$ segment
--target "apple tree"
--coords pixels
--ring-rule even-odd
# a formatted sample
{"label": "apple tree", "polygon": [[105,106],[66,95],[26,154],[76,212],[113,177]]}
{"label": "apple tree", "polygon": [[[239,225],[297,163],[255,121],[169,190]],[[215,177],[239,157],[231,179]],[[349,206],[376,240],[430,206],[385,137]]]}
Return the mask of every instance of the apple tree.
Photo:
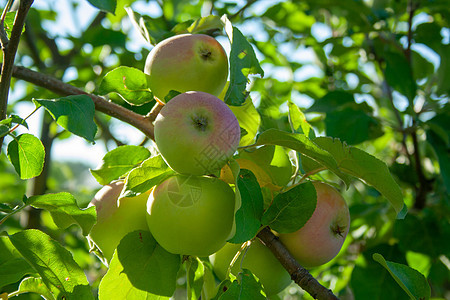
{"label": "apple tree", "polygon": [[448,99],[450,88],[450,7],[446,0],[337,0],[274,1],[76,0],[63,1],[3,0],[0,30],[2,57],[0,80],[0,298],[6,299],[448,299],[450,292],[450,160],[450,113]]}

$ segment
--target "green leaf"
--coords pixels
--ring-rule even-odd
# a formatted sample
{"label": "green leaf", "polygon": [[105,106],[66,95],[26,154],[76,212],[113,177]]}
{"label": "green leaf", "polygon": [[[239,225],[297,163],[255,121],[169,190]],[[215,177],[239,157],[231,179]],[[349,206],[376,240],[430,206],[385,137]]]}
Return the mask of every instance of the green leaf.
{"label": "green leaf", "polygon": [[252,101],[250,97],[247,97],[245,101],[242,106],[229,106],[229,107],[236,117],[238,121],[241,128],[245,130],[246,134],[245,135],[241,134],[241,138],[240,141],[239,146],[244,146],[249,145],[253,143],[261,123],[261,118]]}
{"label": "green leaf", "polygon": [[9,117],[1,121],[0,120],[0,124],[2,124],[10,126],[13,124],[19,124],[23,126],[28,129],[29,128],[27,122],[23,119],[20,117],[16,115],[10,115]]}
{"label": "green leaf", "polygon": [[[4,23],[4,27],[7,34],[9,40],[11,37],[11,33],[16,15],[16,11],[10,11],[12,12],[7,12],[5,18]],[[25,25],[22,29],[22,34],[25,30]]]}
{"label": "green leaf", "polygon": [[37,176],[41,174],[43,168],[45,155],[45,150],[43,145],[39,139],[31,134],[24,133],[14,138],[8,145],[7,150],[7,154],[10,161],[13,165],[16,171],[19,175],[21,179],[29,179]]}
{"label": "green leaf", "polygon": [[369,115],[361,109],[357,109],[353,107],[347,107],[345,108],[327,113],[325,120],[326,131],[327,135],[340,139],[351,145],[363,143],[362,142],[380,137],[383,133],[381,123],[375,118]]}
{"label": "green leaf", "polygon": [[256,300],[260,299],[262,300],[267,299],[261,284],[257,278],[247,269],[243,269],[243,271],[239,273],[236,280],[234,280],[225,293],[222,294],[219,298],[219,300],[243,300],[252,299]]}
{"label": "green leaf", "polygon": [[136,231],[128,234],[122,239],[112,258],[108,271],[101,281],[99,289],[99,299],[168,299],[175,292],[177,275],[181,264],[180,256],[168,252],[158,245],[152,236],[149,231]]}
{"label": "green leaf", "polygon": [[42,105],[48,111],[60,126],[72,133],[82,137],[91,142],[94,142],[94,138],[97,131],[97,127],[94,121],[95,106],[91,98],[86,95],[73,95],[65,97],[50,100],[46,99],[34,99],[33,102],[37,105],[35,106]]}
{"label": "green leaf", "polygon": [[4,124],[0,124],[0,138],[4,137],[5,136],[9,133],[10,129],[10,127]]}
{"label": "green leaf", "polygon": [[43,296],[47,300],[56,300],[56,299],[49,289],[47,287],[41,278],[27,277],[22,280],[19,286],[18,291],[19,294],[26,293],[35,293]]}
{"label": "green leaf", "polygon": [[139,164],[146,159],[150,157],[151,153],[147,148],[140,146],[129,145],[125,145],[116,148],[109,152],[104,156],[100,165],[97,169],[91,171],[92,174],[98,182],[102,185],[109,184],[113,180],[117,179],[131,170]]}
{"label": "green leaf", "polygon": [[259,184],[254,174],[250,171],[245,169],[241,169],[238,177],[237,184],[241,198],[241,205],[235,214],[236,228],[236,233],[233,238],[228,241],[232,243],[242,243],[254,237],[257,233],[261,225],[261,218],[263,214],[264,204],[263,198]]}
{"label": "green leaf", "polygon": [[274,199],[272,205],[267,209],[262,218],[263,225],[269,226],[274,230],[280,233],[289,233],[297,231],[306,224],[314,212],[317,204],[317,196],[315,188],[311,182],[305,182],[307,183],[299,184],[283,193],[278,194]]}
{"label": "green leaf", "polygon": [[49,211],[55,223],[59,228],[64,229],[68,228],[71,224],[76,224],[82,228],[83,235],[87,235],[96,221],[96,211],[94,206],[84,209],[80,209],[74,197],[70,193],[64,192],[54,194],[49,194],[34,196],[30,197],[27,201],[28,204],[36,208],[45,209]]}
{"label": "green leaf", "polygon": [[205,267],[202,261],[197,257],[189,256],[186,262],[187,282],[188,300],[194,299],[195,300],[200,299],[203,285],[203,278],[205,274]]}
{"label": "green leaf", "polygon": [[134,196],[141,193],[144,193],[170,176],[174,174],[174,171],[168,166],[160,155],[151,157],[144,161],[140,166],[133,169],[128,175],[125,182],[124,192],[120,197],[124,197]]}
{"label": "green leaf", "polygon": [[350,93],[345,91],[333,91],[329,92],[324,96],[318,100],[314,102],[312,106],[306,110],[308,112],[318,112],[327,113],[332,112],[339,108],[355,105],[354,95]]}
{"label": "green leaf", "polygon": [[132,105],[141,105],[149,102],[153,100],[153,95],[147,86],[147,82],[146,75],[138,69],[130,67],[120,66],[106,74],[100,83],[99,89],[99,93],[103,95],[113,92],[118,94],[128,103]]}
{"label": "green leaf", "polygon": [[0,288],[13,283],[17,282],[26,275],[35,273],[35,270],[31,266],[14,247],[8,237],[4,236],[0,236]]}
{"label": "green leaf", "polygon": [[303,134],[291,133],[275,129],[270,129],[260,134],[255,145],[277,145],[289,148],[294,150],[312,159],[321,165],[325,167],[337,175],[348,185],[350,180],[339,170],[338,165],[334,157],[330,153],[314,143]]}
{"label": "green leaf", "polygon": [[312,141],[323,149],[331,153],[337,162],[338,166],[341,171],[360,179],[377,189],[391,204],[397,213],[397,218],[403,218],[406,211],[403,210],[404,206],[402,191],[391,175],[387,166],[384,162],[358,148],[352,147],[342,143],[338,139],[334,139],[329,137],[318,137]]}
{"label": "green leaf", "polygon": [[103,11],[108,12],[114,14],[116,9],[117,1],[118,0],[88,0],[88,2],[92,4],[95,7]]}
{"label": "green leaf", "polygon": [[409,214],[402,220],[398,220],[394,223],[393,230],[393,238],[397,239],[399,246],[404,252],[409,251],[413,251],[426,254],[432,257],[438,257],[447,253],[450,253],[450,243],[444,242],[450,234],[450,226],[448,226],[448,218],[431,210],[427,210],[420,214]]}
{"label": "green leaf", "polygon": [[305,116],[298,106],[293,103],[294,102],[288,101],[289,113],[289,121],[293,130],[293,132],[301,133],[310,138],[315,138],[315,134],[314,131],[311,126],[307,121]]}
{"label": "green leaf", "polygon": [[406,263],[403,253],[395,246],[391,246],[384,243],[373,248],[370,248],[364,251],[358,258],[351,274],[350,286],[354,295],[355,299],[368,300],[384,300],[388,299],[405,300],[411,299],[406,294],[384,269],[380,264],[374,261],[372,257],[374,253],[381,253],[388,259]]}
{"label": "green leaf", "polygon": [[382,265],[391,275],[394,279],[407,294],[413,299],[421,299],[425,300],[430,299],[431,295],[431,290],[427,280],[424,275],[406,265],[400,264],[394,262],[386,261],[382,255],[376,253],[373,255],[373,259]]}
{"label": "green leaf", "polygon": [[411,105],[415,97],[417,87],[412,74],[412,70],[410,65],[406,58],[403,54],[392,52],[385,52],[384,57],[386,60],[386,65],[385,74],[386,80],[390,86],[399,92],[407,97]]}
{"label": "green leaf", "polygon": [[223,25],[219,16],[210,15],[205,17],[200,18],[193,21],[187,21],[179,24],[173,27],[171,31],[177,34],[186,33],[196,33],[203,32],[216,29],[223,29]]}
{"label": "green leaf", "polygon": [[264,72],[260,66],[255,53],[251,45],[240,31],[235,27],[231,23],[225,16],[221,18],[231,44],[230,59],[230,83],[227,91],[224,100],[228,105],[241,106],[247,97],[246,87],[248,82],[248,76],[251,74],[260,74],[262,78],[264,76]]}
{"label": "green leaf", "polygon": [[94,299],[90,287],[83,270],[77,264],[74,260],[71,253],[64,248],[56,241],[41,231],[32,229],[19,232],[9,237],[12,243],[22,255],[36,270],[40,274],[45,285],[50,289],[57,299]]}

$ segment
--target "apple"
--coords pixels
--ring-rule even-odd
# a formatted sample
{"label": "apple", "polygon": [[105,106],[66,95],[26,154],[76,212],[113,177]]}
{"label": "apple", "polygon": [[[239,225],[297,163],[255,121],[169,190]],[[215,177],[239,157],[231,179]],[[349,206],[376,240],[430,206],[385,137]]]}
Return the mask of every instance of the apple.
{"label": "apple", "polygon": [[[249,269],[252,273],[258,277],[265,291],[267,296],[276,295],[287,287],[291,282],[290,275],[276,258],[270,250],[257,239],[255,239],[251,244],[246,253],[242,252],[232,267],[231,272],[236,277],[242,268]],[[240,244],[235,244],[227,243],[224,247],[209,257],[213,268],[213,270],[220,280],[224,280],[228,269],[231,262],[236,253],[240,250],[241,246]]]}
{"label": "apple", "polygon": [[97,214],[97,221],[88,235],[88,239],[95,244],[102,254],[108,263],[111,259],[114,251],[123,237],[130,232],[137,230],[148,230],[146,219],[146,203],[150,192],[144,193],[135,197],[122,198],[119,205],[118,199],[124,185],[124,181],[114,181],[109,184],[101,188],[95,195],[89,206],[95,206]]}
{"label": "apple", "polygon": [[234,218],[235,194],[229,185],[217,178],[196,176],[190,176],[178,174],[164,181],[153,190],[148,199],[147,206],[147,219],[148,227],[155,239],[163,248],[172,253],[185,255],[202,256],[208,256],[221,248],[226,242],[232,230]]}
{"label": "apple", "polygon": [[307,268],[314,267],[327,263],[338,254],[343,244],[349,230],[350,222],[350,215],[348,207],[342,195],[333,187],[325,183],[317,182],[312,182],[317,192],[317,204],[314,213],[304,226],[296,232],[284,234],[279,234],[279,238],[293,256],[302,266]]}
{"label": "apple", "polygon": [[237,149],[240,137],[240,129],[238,121],[227,105],[215,96],[202,92],[191,91],[175,96],[162,108],[154,123],[154,132],[156,145],[167,164],[175,171],[182,174],[203,175],[212,174],[222,168]]}
{"label": "apple", "polygon": [[161,102],[165,102],[164,98],[172,89],[182,93],[188,91],[203,91],[218,96],[223,89],[227,81],[228,73],[228,59],[226,53],[220,43],[212,37],[204,34],[181,34],[166,39],[156,45],[150,52],[146,60],[144,72],[147,76],[148,85],[156,98]]}

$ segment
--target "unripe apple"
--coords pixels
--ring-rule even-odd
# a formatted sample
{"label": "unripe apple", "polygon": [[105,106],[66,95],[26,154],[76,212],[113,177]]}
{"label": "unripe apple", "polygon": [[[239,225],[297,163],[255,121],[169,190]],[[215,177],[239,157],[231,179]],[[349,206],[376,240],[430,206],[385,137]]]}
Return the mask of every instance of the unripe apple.
{"label": "unripe apple", "polygon": [[178,254],[200,256],[208,256],[221,248],[226,242],[232,230],[234,217],[235,196],[233,191],[229,185],[217,178],[194,176],[176,175],[164,181],[153,190],[148,199],[147,208],[147,221],[150,231],[156,240],[163,248],[172,253]]}
{"label": "unripe apple", "polygon": [[226,53],[218,41],[212,37],[204,34],[181,34],[169,38],[159,43],[152,49],[147,58],[144,71],[147,75],[148,86],[156,97],[161,101],[165,102],[164,98],[172,89],[182,93],[188,91],[203,91],[218,96],[226,84],[228,75],[228,61]]}
{"label": "unripe apple", "polygon": [[163,158],[172,169],[181,174],[204,175],[214,173],[222,168],[237,149],[240,137],[240,129],[238,121],[227,105],[215,96],[202,92],[186,92],[171,99],[161,110],[154,124],[155,142]]}
{"label": "unripe apple", "polygon": [[319,182],[312,182],[317,192],[317,203],[316,208],[312,216],[302,228],[296,232],[284,234],[279,234],[279,238],[293,256],[302,266],[307,268],[314,267],[327,263],[338,254],[343,244],[349,230],[350,222],[350,215],[348,207],[344,199],[338,191],[330,185]]}
{"label": "unripe apple", "polygon": [[[269,249],[258,240],[257,239],[252,242],[245,255],[243,251],[232,267],[231,272],[233,275],[237,276],[241,269],[241,267],[249,270],[258,277],[265,290],[267,296],[269,296],[277,294],[283,290],[292,282],[289,274]],[[224,280],[226,276],[226,273],[233,258],[242,245],[227,243],[225,246],[214,254],[209,257],[215,273],[220,280]]]}
{"label": "unripe apple", "polygon": [[96,206],[97,218],[97,222],[91,230],[88,237],[99,249],[105,258],[109,263],[116,248],[123,237],[130,232],[137,230],[148,230],[146,219],[146,203],[148,198],[149,192],[140,195],[135,197],[124,198],[120,199],[120,206],[118,200],[124,184],[124,181],[115,181],[103,187],[98,191],[88,206]]}

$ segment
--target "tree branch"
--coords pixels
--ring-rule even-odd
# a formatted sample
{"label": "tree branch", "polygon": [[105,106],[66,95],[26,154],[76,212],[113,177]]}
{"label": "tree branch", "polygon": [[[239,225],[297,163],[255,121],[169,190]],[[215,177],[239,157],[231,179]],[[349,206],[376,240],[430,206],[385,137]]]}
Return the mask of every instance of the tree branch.
{"label": "tree branch", "polygon": [[289,273],[291,277],[300,287],[311,295],[314,299],[338,299],[331,291],[323,286],[304,268],[296,261],[284,246],[268,227],[265,227],[259,232],[257,236],[271,251]]}
{"label": "tree branch", "polygon": [[74,95],[88,95],[93,100],[96,110],[104,113],[129,124],[140,130],[151,139],[154,140],[154,128],[152,124],[152,118],[140,115],[112,102],[107,101],[102,97],[88,93],[78,88],[63,82],[55,78],[29,69],[24,67],[14,66],[13,71],[13,76],[49,90],[63,96]]}
{"label": "tree branch", "polygon": [[[3,54],[3,62],[1,70],[0,81],[0,120],[6,119],[7,111],[8,97],[9,93],[13,67],[16,54],[20,38],[27,14],[30,8],[33,3],[33,0],[21,0],[19,8],[16,14],[13,27],[11,32],[11,36],[9,41],[2,39],[1,43]],[[3,142],[3,138],[0,138],[0,152]]]}

